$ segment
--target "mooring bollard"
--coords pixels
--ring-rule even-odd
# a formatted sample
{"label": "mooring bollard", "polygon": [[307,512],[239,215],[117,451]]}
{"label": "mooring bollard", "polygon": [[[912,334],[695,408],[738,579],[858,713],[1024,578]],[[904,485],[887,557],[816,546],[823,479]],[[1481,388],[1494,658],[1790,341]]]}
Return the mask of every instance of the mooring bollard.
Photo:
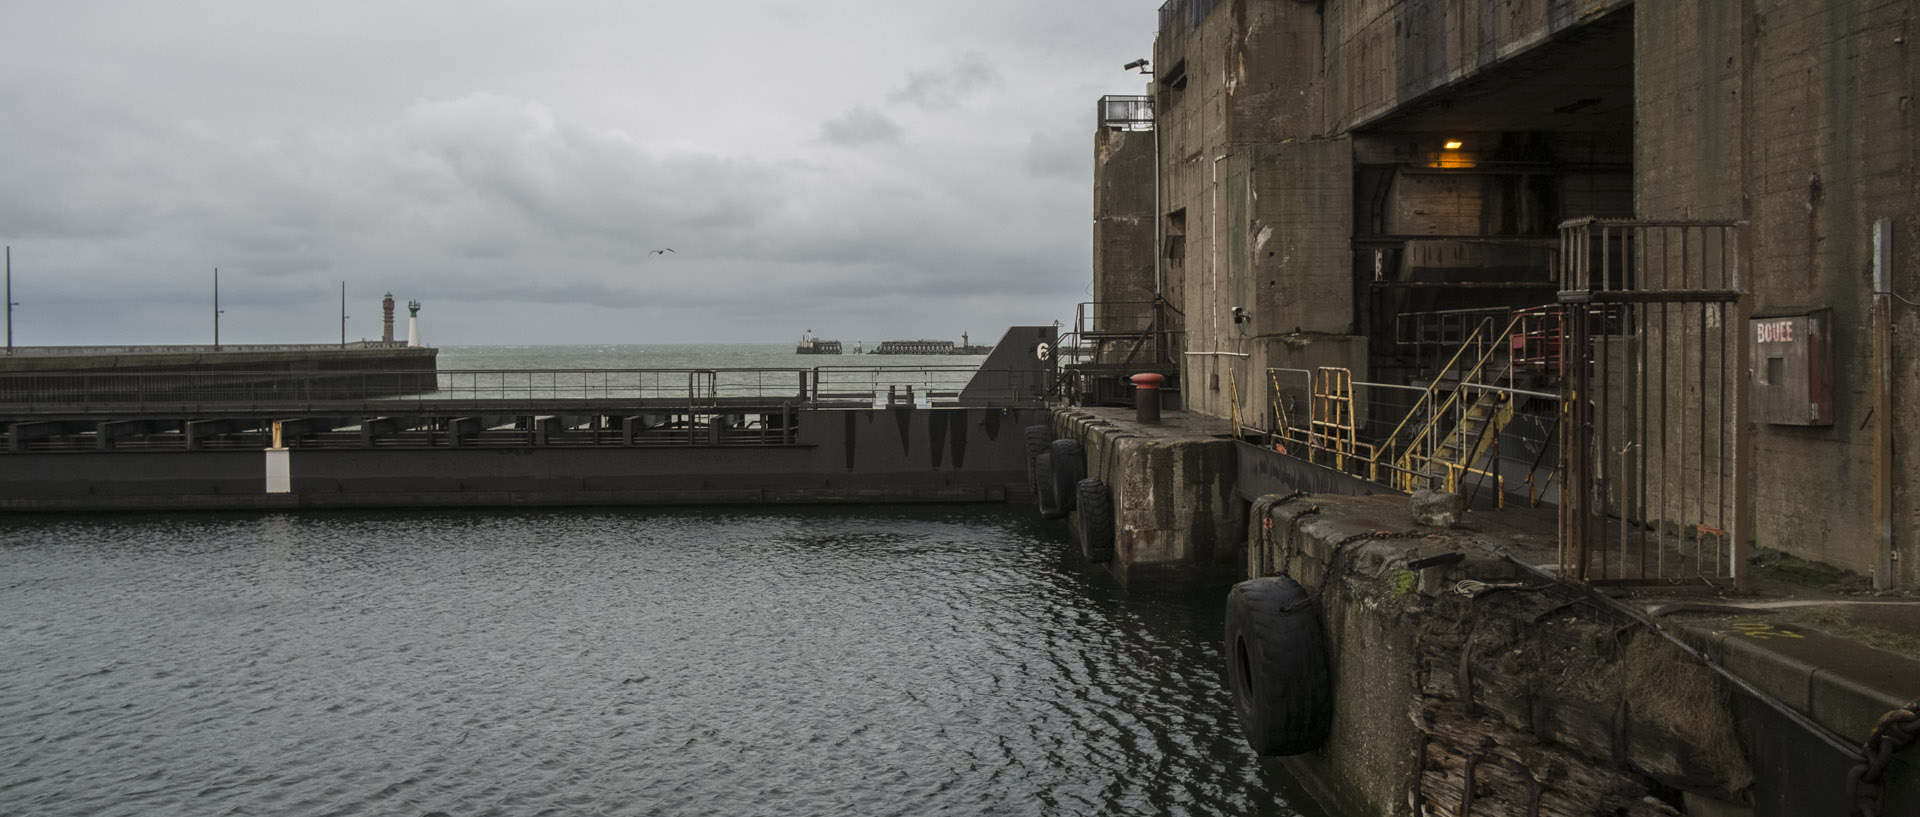
{"label": "mooring bollard", "polygon": [[1165,376],[1155,373],[1136,374],[1129,378],[1136,388],[1136,421],[1143,424],[1154,424],[1160,422],[1160,389],[1165,380]]}

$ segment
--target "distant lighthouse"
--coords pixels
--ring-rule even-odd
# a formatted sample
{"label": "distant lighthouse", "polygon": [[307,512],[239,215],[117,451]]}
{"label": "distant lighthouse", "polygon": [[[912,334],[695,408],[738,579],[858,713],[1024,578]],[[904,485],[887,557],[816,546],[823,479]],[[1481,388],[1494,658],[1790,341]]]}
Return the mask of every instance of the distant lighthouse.
{"label": "distant lighthouse", "polygon": [[389,344],[394,343],[395,301],[390,291],[385,294],[382,302],[383,318],[383,342]]}
{"label": "distant lighthouse", "polygon": [[417,300],[409,300],[408,307],[410,315],[407,347],[421,347],[420,334],[418,323],[418,313],[421,308],[421,303]]}

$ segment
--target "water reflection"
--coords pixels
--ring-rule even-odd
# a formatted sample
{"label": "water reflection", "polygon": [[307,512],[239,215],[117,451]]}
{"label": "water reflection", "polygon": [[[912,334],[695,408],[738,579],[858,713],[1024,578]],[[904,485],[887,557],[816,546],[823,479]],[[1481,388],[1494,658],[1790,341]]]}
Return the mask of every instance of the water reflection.
{"label": "water reflection", "polygon": [[0,792],[18,814],[384,813],[516,814],[1289,814],[1284,778],[1249,757],[1236,734],[1217,678],[1220,585],[1180,582],[1122,588],[1033,519],[996,508],[906,511],[617,512],[114,517],[7,521],[0,529],[0,646],[11,658],[0,666]]}

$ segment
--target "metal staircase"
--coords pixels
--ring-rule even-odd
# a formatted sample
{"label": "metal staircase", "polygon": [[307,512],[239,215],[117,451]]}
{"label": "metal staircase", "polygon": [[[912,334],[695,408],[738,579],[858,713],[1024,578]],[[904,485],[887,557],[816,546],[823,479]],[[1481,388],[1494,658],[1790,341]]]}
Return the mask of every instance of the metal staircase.
{"label": "metal staircase", "polygon": [[[1520,318],[1515,316],[1499,329],[1493,318],[1481,319],[1415,402],[1405,418],[1383,442],[1371,478],[1407,492],[1427,487],[1456,492],[1471,481],[1490,480],[1497,498],[1505,496],[1498,467],[1498,440],[1514,415],[1513,387],[1514,361],[1510,339]],[[1378,473],[1383,463],[1388,473]]]}

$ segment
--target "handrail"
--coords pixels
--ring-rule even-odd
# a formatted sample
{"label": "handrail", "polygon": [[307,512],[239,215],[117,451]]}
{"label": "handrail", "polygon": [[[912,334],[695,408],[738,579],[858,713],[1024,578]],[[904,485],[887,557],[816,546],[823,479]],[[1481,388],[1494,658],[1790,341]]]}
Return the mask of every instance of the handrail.
{"label": "handrail", "polygon": [[1420,412],[1421,406],[1430,402],[1446,372],[1452,370],[1454,366],[1480,336],[1483,329],[1491,327],[1491,318],[1483,318],[1456,352],[1440,370],[1440,376],[1436,377],[1410,409],[1408,413],[1394,429],[1383,438],[1382,449],[1389,449],[1402,431]]}
{"label": "handrail", "polygon": [[[1399,465],[1408,466],[1413,462],[1414,453],[1424,439],[1427,443],[1428,451],[1425,459],[1430,464],[1435,458],[1433,450],[1436,423],[1430,421],[1399,454]],[[1460,377],[1460,383],[1464,385],[1474,380],[1492,359],[1502,351],[1501,344],[1490,344],[1473,368]],[[1430,411],[1429,417],[1441,417],[1454,408],[1464,388],[1456,388],[1450,392],[1443,403]],[[1498,337],[1510,337],[1513,329],[1522,319],[1515,315]],[[1437,377],[1422,400],[1426,399],[1438,388],[1440,381]],[[1467,350],[1474,339],[1470,338],[1462,347],[1456,358]],[[1414,412],[1409,413],[1408,420],[1418,411],[1417,403]],[[1483,326],[1491,326],[1490,321],[1483,321]],[[1476,328],[1474,338],[1478,337],[1480,328]],[[1393,439],[1390,435],[1386,440],[1389,445]],[[1447,369],[1442,369],[1443,376]]]}

